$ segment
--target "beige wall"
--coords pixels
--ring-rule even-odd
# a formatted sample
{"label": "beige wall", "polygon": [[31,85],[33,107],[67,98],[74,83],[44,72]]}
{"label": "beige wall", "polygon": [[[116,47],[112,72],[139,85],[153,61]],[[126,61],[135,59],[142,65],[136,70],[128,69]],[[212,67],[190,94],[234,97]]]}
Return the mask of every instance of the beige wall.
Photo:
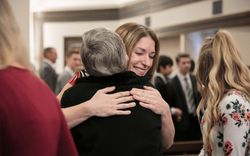
{"label": "beige wall", "polygon": [[226,16],[226,14],[230,14],[242,12],[249,11],[250,9],[250,0],[224,0],[223,3],[223,12]]}
{"label": "beige wall", "polygon": [[171,57],[173,60],[180,51],[180,37],[178,36],[172,36],[174,37],[162,38],[160,40],[160,55],[167,55]]}
{"label": "beige wall", "polygon": [[160,55],[166,55],[172,58],[174,63],[173,67],[173,71],[172,76],[174,76],[176,72],[177,69],[175,59],[178,53],[179,54],[181,51],[181,37],[179,36],[171,36],[173,37],[161,38],[160,41]]}
{"label": "beige wall", "polygon": [[122,24],[128,22],[136,22],[144,25],[144,21],[145,17],[151,17],[151,25],[152,29],[158,29],[164,27],[172,26],[180,24],[188,23],[197,21],[202,20],[209,19],[214,17],[227,15],[237,13],[248,11],[250,10],[250,0],[224,0],[223,3],[223,12],[222,14],[214,15],[212,13],[212,7],[213,1],[211,0],[202,0],[204,1],[200,1],[193,3],[164,10],[152,13],[139,16],[132,17],[120,20],[119,23]]}

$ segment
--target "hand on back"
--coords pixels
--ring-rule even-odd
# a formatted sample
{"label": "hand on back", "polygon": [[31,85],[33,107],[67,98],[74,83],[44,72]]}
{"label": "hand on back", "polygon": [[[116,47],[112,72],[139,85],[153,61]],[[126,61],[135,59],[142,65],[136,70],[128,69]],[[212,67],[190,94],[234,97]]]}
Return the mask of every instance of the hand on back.
{"label": "hand on back", "polygon": [[151,110],[155,113],[160,115],[164,115],[167,109],[169,109],[169,105],[164,101],[159,92],[159,91],[151,87],[145,86],[144,85],[144,89],[133,88],[130,92],[132,94],[133,98],[141,102],[138,103],[143,107],[147,108]]}
{"label": "hand on back", "polygon": [[120,92],[111,94],[107,94],[115,90],[115,87],[108,87],[97,91],[96,94],[87,102],[91,103],[89,106],[92,114],[94,115],[92,116],[105,117],[106,117],[114,115],[127,115],[131,114],[131,111],[127,109],[134,107],[136,105],[135,102],[131,102],[134,100],[129,91]]}

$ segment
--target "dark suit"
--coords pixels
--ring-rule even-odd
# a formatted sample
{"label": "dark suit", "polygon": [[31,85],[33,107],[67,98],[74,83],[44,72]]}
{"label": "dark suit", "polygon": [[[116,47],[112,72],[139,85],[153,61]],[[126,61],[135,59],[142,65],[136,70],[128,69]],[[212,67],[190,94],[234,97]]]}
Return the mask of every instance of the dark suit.
{"label": "dark suit", "polygon": [[[187,103],[186,99],[185,94],[182,88],[181,83],[177,75],[174,78],[167,83],[167,96],[166,101],[169,103],[170,107],[174,107],[179,108],[182,110],[182,117],[180,121],[178,122],[174,117],[175,131],[176,129],[175,139],[176,141],[183,140],[197,140],[201,139],[201,134],[199,124],[197,117],[192,114],[189,114],[188,111]],[[200,99],[200,95],[197,89],[196,78],[192,75],[190,75],[191,82],[193,90],[193,95],[195,107],[196,109]]]}
{"label": "dark suit", "polygon": [[41,67],[39,71],[39,76],[40,74],[41,80],[42,78],[54,93],[55,93],[56,83],[57,79],[57,75],[55,69],[48,63],[44,61],[43,61],[41,65]]}

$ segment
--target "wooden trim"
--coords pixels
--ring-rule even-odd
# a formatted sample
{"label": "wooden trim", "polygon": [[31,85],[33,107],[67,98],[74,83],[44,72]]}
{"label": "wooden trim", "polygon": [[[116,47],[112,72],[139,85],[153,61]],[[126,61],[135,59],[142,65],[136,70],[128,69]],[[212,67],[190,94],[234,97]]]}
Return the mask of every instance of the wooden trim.
{"label": "wooden trim", "polygon": [[86,21],[105,20],[115,20],[119,19],[119,10],[117,9],[104,9],[102,10],[92,10],[74,11],[65,11],[55,12],[51,12],[35,13],[35,18],[39,20],[43,20],[45,22],[62,22],[81,21]]}
{"label": "wooden trim", "polygon": [[175,7],[188,4],[189,3],[197,2],[202,0],[148,0],[146,1],[140,2],[134,5],[130,5],[122,8],[119,10],[120,18],[121,19],[128,18],[130,17],[142,15],[147,13],[151,13]]}
{"label": "wooden trim", "polygon": [[185,154],[185,155],[189,153],[189,154],[193,153],[191,154],[199,154],[199,153],[202,148],[203,143],[202,140],[199,140],[195,141],[182,141],[174,142],[173,146],[164,153],[167,155],[173,155],[171,154],[177,155],[177,154],[181,155]]}
{"label": "wooden trim", "polygon": [[250,25],[250,11],[246,12],[231,15],[214,17],[209,19],[201,20],[196,22],[188,23],[172,26],[157,29],[155,31],[160,39],[164,37],[177,35],[181,33],[203,30],[208,29],[217,29],[225,27],[230,27],[241,26]]}

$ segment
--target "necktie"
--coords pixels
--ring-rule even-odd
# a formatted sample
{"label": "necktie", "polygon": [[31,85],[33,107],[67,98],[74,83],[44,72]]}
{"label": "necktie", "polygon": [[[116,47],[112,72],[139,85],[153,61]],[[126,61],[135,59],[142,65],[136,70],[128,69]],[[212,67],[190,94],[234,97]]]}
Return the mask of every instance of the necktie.
{"label": "necktie", "polygon": [[195,109],[194,103],[193,92],[193,91],[189,83],[188,84],[188,80],[186,76],[184,79],[185,84],[186,94],[187,101],[188,111],[190,114],[194,113]]}
{"label": "necktie", "polygon": [[166,78],[166,82],[169,82],[170,79],[168,77],[164,77]]}

